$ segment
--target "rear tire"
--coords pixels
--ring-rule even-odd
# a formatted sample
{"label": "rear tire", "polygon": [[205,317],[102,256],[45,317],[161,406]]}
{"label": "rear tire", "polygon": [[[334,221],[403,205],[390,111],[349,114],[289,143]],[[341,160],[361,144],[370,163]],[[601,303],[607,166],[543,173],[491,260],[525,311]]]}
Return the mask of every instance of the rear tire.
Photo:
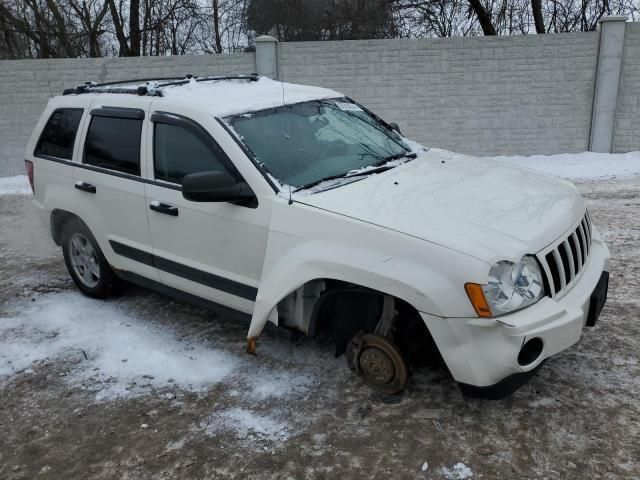
{"label": "rear tire", "polygon": [[93,298],[106,299],[112,292],[117,278],[104,256],[96,240],[86,225],[77,218],[71,218],[65,224],[62,230],[61,241],[65,263],[72,279],[83,294]]}

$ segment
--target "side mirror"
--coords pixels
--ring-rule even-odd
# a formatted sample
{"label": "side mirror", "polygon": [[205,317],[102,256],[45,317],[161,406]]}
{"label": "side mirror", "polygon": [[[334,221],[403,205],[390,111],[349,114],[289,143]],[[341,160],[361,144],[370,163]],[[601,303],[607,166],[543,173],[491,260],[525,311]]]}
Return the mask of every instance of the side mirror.
{"label": "side mirror", "polygon": [[255,208],[257,205],[257,199],[254,193],[245,181],[238,182],[235,177],[224,172],[214,171],[208,171],[206,172],[194,173],[185,176],[182,181],[182,194],[185,199],[196,202],[228,202],[250,207]]}
{"label": "side mirror", "polygon": [[402,135],[399,125],[395,122],[391,122],[387,124],[391,127],[392,131],[393,130],[397,132],[397,133]]}

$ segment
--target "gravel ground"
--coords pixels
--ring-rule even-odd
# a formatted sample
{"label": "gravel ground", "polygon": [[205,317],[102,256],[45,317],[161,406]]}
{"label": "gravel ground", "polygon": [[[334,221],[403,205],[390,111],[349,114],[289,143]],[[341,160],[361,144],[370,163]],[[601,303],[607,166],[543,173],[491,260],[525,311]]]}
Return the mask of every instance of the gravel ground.
{"label": "gravel ground", "polygon": [[[295,478],[474,478],[625,479],[640,478],[640,332],[637,295],[640,289],[640,178],[581,183],[579,187],[588,200],[594,221],[605,235],[612,252],[612,274],[609,300],[596,327],[586,330],[578,345],[549,360],[529,384],[504,401],[464,399],[446,371],[426,369],[415,372],[404,395],[391,398],[375,395],[350,374],[342,358],[334,359],[330,344],[323,340],[283,338],[271,332],[263,335],[256,358],[244,354],[246,327],[136,287],[105,303],[81,298],[68,278],[61,255],[38,222],[27,196],[1,196],[0,206],[0,479]],[[190,370],[196,387],[164,375],[143,375],[135,366],[154,365],[154,354],[165,354],[163,345],[170,351],[160,359],[171,369]],[[123,352],[120,366],[110,362],[109,353],[118,342],[139,342],[141,348]],[[70,332],[48,321],[75,316],[86,322]],[[19,353],[33,363],[19,364]]]}

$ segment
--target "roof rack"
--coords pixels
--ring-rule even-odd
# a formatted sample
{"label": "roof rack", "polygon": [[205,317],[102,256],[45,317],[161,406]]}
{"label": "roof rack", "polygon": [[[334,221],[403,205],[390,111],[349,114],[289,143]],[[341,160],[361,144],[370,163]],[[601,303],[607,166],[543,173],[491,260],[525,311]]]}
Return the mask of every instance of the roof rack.
{"label": "roof rack", "polygon": [[[68,88],[63,91],[63,95],[93,93],[105,93],[132,94],[140,96],[155,96],[162,97],[162,87],[183,85],[189,83],[193,80],[197,82],[219,81],[226,80],[240,80],[255,81],[259,80],[259,75],[255,73],[248,75],[226,76],[212,76],[200,77],[189,74],[183,77],[173,77],[134,79],[102,83],[88,82],[73,88]],[[134,87],[117,87],[117,85],[122,85],[143,82],[147,84]]]}

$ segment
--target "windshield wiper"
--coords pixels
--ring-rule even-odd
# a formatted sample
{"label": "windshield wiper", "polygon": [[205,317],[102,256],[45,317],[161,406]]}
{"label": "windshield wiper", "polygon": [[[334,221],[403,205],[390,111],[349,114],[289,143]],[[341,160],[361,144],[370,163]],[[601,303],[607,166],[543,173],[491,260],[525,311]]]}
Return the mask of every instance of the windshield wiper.
{"label": "windshield wiper", "polygon": [[414,159],[417,158],[417,154],[412,152],[407,153],[405,152],[392,155],[385,157],[379,162],[373,165],[368,169],[360,171],[352,171],[341,174],[334,175],[323,178],[298,187],[293,190],[294,193],[303,190],[308,189],[325,182],[337,179],[345,179],[363,176],[371,174],[380,173],[394,168],[394,166],[388,166],[387,163],[402,158]]}
{"label": "windshield wiper", "polygon": [[[387,156],[382,159],[377,163],[373,165],[377,167],[382,166],[390,161],[397,160],[403,158],[413,159],[417,158],[417,153],[413,152],[404,152],[396,154]],[[370,172],[371,170],[366,171]]]}
{"label": "windshield wiper", "polygon": [[[348,175],[348,172],[343,174],[339,174],[326,177],[320,179],[298,187],[293,190],[294,193],[303,190],[308,189],[320,184],[331,180],[348,178],[360,176],[361,175]],[[364,175],[364,172],[361,174]]]}

